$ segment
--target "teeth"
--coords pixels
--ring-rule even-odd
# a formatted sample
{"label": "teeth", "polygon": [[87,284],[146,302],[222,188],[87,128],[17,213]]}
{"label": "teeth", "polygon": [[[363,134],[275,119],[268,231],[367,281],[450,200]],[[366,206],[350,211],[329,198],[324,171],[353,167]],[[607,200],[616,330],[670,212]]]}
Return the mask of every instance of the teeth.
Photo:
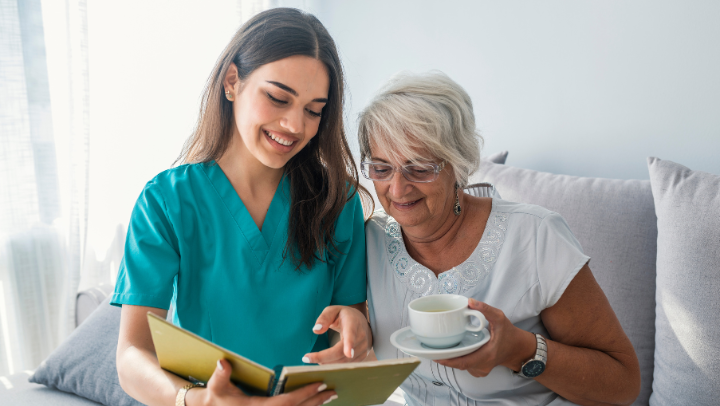
{"label": "teeth", "polygon": [[280,144],[285,146],[289,146],[293,144],[293,141],[287,141],[280,138],[276,137],[272,134],[267,131],[264,131],[269,137]]}

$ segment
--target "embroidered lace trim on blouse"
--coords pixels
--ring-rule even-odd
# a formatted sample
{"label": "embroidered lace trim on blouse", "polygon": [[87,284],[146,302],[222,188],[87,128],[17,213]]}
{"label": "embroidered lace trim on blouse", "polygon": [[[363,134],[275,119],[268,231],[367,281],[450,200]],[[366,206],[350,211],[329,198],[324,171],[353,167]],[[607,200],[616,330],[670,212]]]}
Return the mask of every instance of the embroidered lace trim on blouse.
{"label": "embroidered lace trim on blouse", "polygon": [[396,277],[412,291],[421,296],[432,294],[461,294],[475,286],[489,274],[496,261],[504,241],[507,228],[508,214],[492,212],[490,216],[480,242],[472,254],[465,262],[442,273],[437,278],[432,271],[415,261],[407,252],[402,236],[400,225],[389,215],[385,229],[387,256]]}

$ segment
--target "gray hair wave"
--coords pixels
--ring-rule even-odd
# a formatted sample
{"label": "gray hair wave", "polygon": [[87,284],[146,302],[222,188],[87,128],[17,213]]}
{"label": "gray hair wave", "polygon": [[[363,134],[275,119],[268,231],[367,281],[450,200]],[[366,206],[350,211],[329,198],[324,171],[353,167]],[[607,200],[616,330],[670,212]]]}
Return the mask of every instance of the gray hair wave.
{"label": "gray hair wave", "polygon": [[424,149],[430,152],[434,157],[445,161],[452,166],[459,187],[467,186],[469,176],[476,171],[479,166],[483,138],[476,129],[472,101],[465,90],[445,74],[438,71],[431,71],[426,73],[416,74],[408,72],[399,73],[388,81],[365,109],[359,115],[358,137],[360,145],[361,159],[364,161],[371,156],[371,144],[388,155],[390,159],[400,162],[407,160],[418,162],[428,160],[427,156],[419,156],[418,149]]}

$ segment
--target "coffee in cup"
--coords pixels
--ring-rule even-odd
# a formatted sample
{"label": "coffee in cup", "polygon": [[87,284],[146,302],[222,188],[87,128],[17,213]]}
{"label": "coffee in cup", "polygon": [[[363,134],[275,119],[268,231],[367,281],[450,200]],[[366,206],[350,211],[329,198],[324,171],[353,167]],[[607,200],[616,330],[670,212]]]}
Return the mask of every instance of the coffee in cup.
{"label": "coffee in cup", "polygon": [[[460,295],[439,294],[422,297],[410,302],[408,306],[410,327],[413,333],[421,343],[428,347],[435,348],[449,348],[459,344],[467,331],[478,332],[485,328],[488,324],[486,319],[482,313],[468,308],[468,298]],[[475,317],[480,322],[480,326],[471,325],[471,317]]]}

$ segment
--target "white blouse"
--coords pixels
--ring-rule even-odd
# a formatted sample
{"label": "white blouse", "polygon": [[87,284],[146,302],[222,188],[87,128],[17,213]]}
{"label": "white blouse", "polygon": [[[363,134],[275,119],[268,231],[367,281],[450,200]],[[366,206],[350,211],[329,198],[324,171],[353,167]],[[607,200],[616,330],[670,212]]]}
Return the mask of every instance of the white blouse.
{"label": "white blouse", "polygon": [[[393,346],[389,339],[393,332],[408,325],[407,304],[420,296],[443,293],[458,294],[477,299],[501,310],[516,327],[550,338],[539,316],[541,311],[554,305],[577,273],[589,260],[563,218],[558,214],[538,206],[493,199],[491,213],[479,244],[471,255],[461,264],[436,276],[433,272],[414,260],[407,252],[399,224],[384,212],[376,212],[366,224],[366,236],[368,267],[368,300],[370,321],[374,338],[374,348],[378,359],[404,358],[408,356]],[[475,378],[467,372],[451,368],[423,359],[421,364],[401,386],[408,405],[573,405],[534,380],[515,376],[510,369],[501,366],[495,367],[487,377]]]}

